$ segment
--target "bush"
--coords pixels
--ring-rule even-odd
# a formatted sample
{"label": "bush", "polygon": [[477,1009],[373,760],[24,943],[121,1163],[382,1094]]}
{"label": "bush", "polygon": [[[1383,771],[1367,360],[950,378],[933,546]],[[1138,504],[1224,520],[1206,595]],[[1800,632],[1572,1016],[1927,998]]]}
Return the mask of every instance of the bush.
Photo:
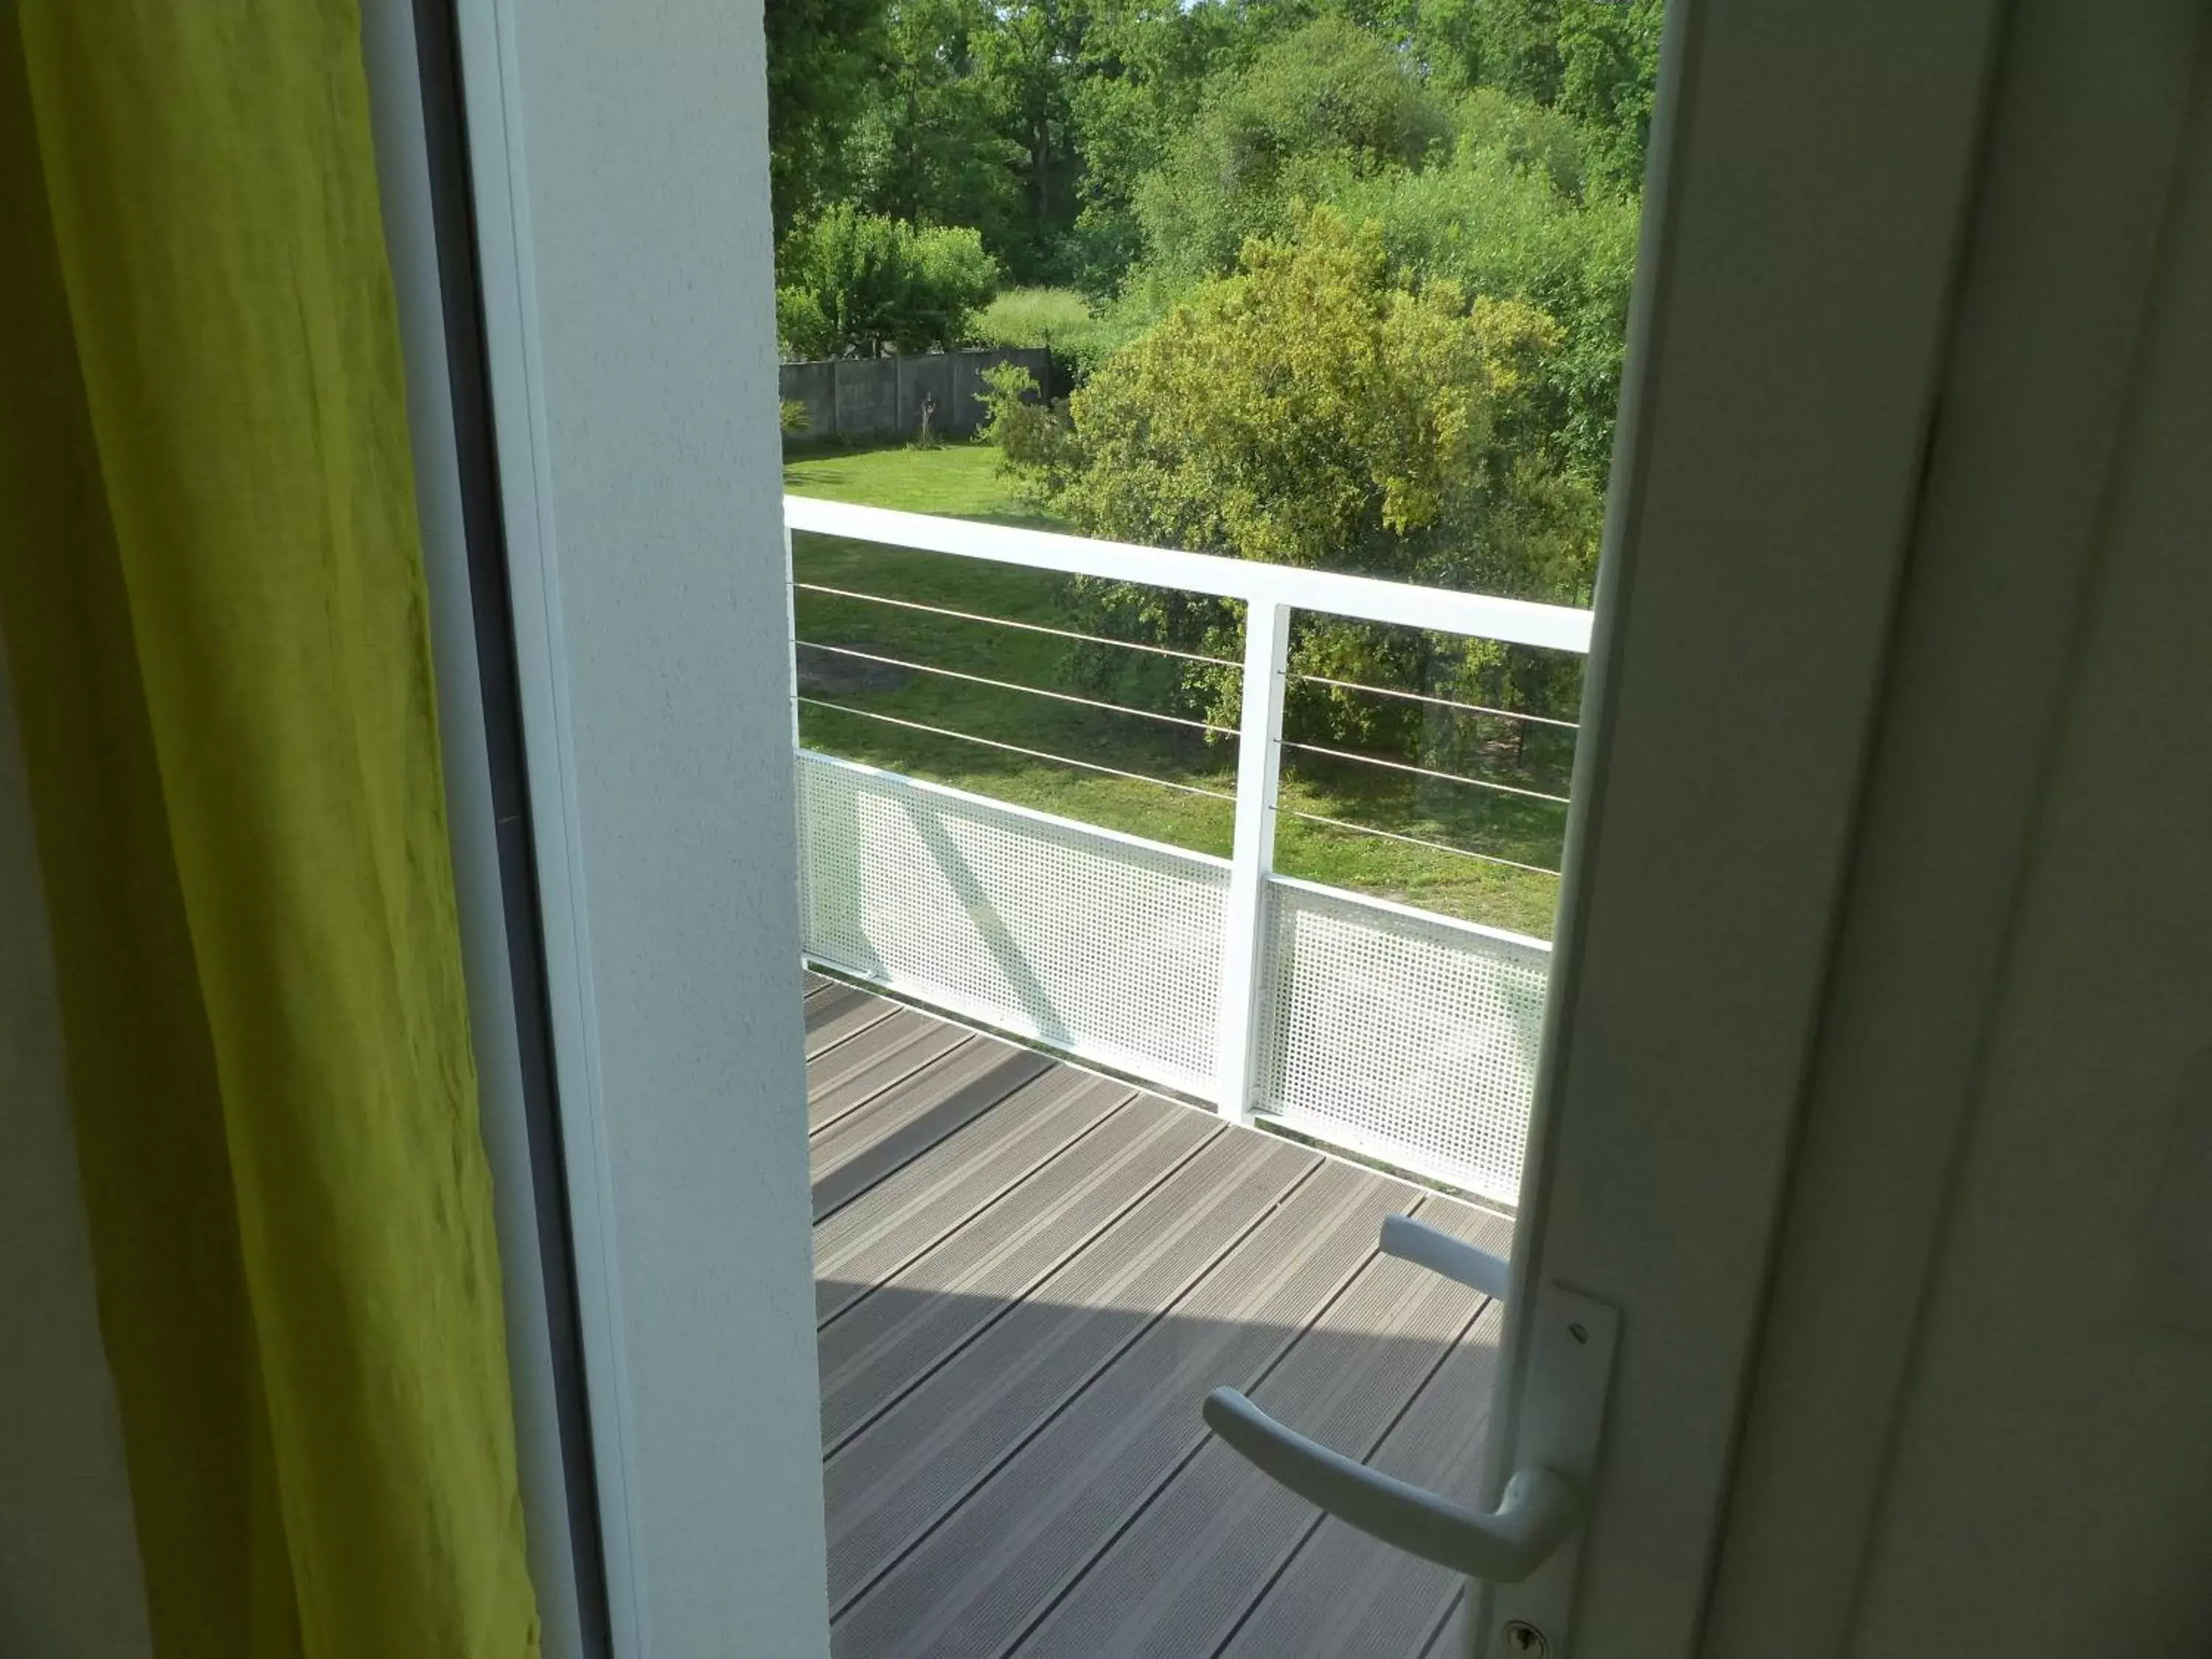
{"label": "bush", "polygon": [[978,441],[996,445],[1002,451],[1002,473],[1013,477],[1029,499],[1042,504],[1064,479],[1061,462],[1068,448],[1065,399],[1048,406],[1030,371],[1016,364],[1001,362],[981,372],[988,390],[978,398],[986,406],[986,417],[976,434]]}
{"label": "bush", "polygon": [[905,222],[839,205],[790,233],[778,258],[777,325],[786,354],[803,358],[949,349],[967,338],[969,316],[989,299],[998,282],[998,268],[974,229],[961,228],[917,228]]}
{"label": "bush", "polygon": [[1542,447],[1595,485],[1602,483],[1609,462],[1639,221],[1636,199],[1604,194],[1582,201],[1559,188],[1577,166],[1571,149],[1558,142],[1557,119],[1479,118],[1497,110],[1490,94],[1475,95],[1458,149],[1449,162],[1417,172],[1397,171],[1349,183],[1332,200],[1349,220],[1376,223],[1395,270],[1453,279],[1465,292],[1524,301],[1557,321],[1563,336],[1540,368],[1540,386],[1522,411],[1525,422],[1515,437],[1522,447]]}
{"label": "bush", "polygon": [[[1395,279],[1380,233],[1317,209],[1292,240],[1248,242],[1238,274],[1203,284],[1153,329],[1104,363],[1060,413],[994,387],[994,425],[1008,462],[1031,490],[1087,534],[1543,599],[1573,598],[1589,580],[1599,529],[1596,492],[1511,442],[1562,333],[1553,319],[1521,301],[1467,297],[1452,282]],[[1572,697],[1574,688],[1522,654],[1326,618],[1302,617],[1293,637],[1293,660],[1303,673],[1444,692],[1498,706],[1541,708]],[[1091,631],[1235,659],[1242,626],[1229,605],[1122,584],[1084,583]],[[1419,737],[1419,710],[1304,684],[1291,701],[1289,731],[1344,742],[1404,744]],[[1224,726],[1237,722],[1237,673],[1195,664],[1182,675],[1184,705]],[[1107,676],[1111,653],[1086,665]]]}
{"label": "bush", "polygon": [[786,398],[779,401],[779,422],[781,434],[787,436],[801,434],[809,428],[810,422],[806,406],[802,400]]}

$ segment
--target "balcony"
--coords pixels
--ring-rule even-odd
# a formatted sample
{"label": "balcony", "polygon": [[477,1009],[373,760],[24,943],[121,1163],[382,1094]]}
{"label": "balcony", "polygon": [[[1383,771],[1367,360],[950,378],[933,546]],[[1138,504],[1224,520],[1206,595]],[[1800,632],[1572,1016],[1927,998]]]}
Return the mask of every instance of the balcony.
{"label": "balcony", "polygon": [[[1397,1212],[1504,1255],[1524,1152],[1551,952],[1544,939],[1278,871],[1282,791],[1285,700],[1291,615],[1300,611],[1564,653],[1588,650],[1588,615],[1570,610],[790,496],[787,527],[864,546],[1140,584],[1243,603],[1240,710],[1233,786],[1139,778],[1231,807],[1227,857],[827,753],[799,739],[815,708],[1122,779],[1138,775],[1088,757],[937,726],[793,683],[805,992],[824,1462],[835,1653],[841,1657],[1449,1654],[1462,1580],[1323,1518],[1207,1437],[1197,1406],[1210,1387],[1236,1386],[1279,1419],[1376,1468],[1452,1492],[1475,1491],[1502,1310],[1478,1293],[1377,1252],[1380,1222]],[[805,635],[800,592],[929,612],[931,605],[807,583],[794,565],[793,647],[906,676],[929,673],[1069,703],[1084,696]],[[1425,847],[1400,828],[1343,824],[1341,830]],[[1524,797],[1536,792],[1476,776],[1445,781]],[[965,626],[1041,627],[935,608]],[[1470,850],[1462,855],[1541,877],[1527,864]]]}

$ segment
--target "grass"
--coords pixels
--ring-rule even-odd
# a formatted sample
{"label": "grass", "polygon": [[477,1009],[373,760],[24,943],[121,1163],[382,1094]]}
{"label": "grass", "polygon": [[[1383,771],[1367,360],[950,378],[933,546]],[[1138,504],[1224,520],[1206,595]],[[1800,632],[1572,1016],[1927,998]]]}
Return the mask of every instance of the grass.
{"label": "grass", "polygon": [[[1236,743],[1145,719],[800,649],[804,696],[1226,795],[1235,791]],[[801,707],[801,738],[811,748],[1201,852],[1228,854],[1233,815],[1231,801],[1013,754],[828,708]],[[1352,763],[1294,754],[1286,763],[1280,802],[1286,808],[1556,868],[1565,811],[1551,805]],[[1275,866],[1282,872],[1541,937],[1550,935],[1556,879],[1285,816],[1279,820]],[[1074,643],[1054,637],[802,591],[795,602],[799,639],[1042,689],[1086,695],[1073,670]],[[803,533],[793,539],[798,580],[1045,626],[1070,626],[1073,617],[1066,579],[1042,572]],[[792,457],[784,471],[792,493],[995,522],[1057,526],[1022,503],[998,472],[998,451],[983,444],[951,443],[932,450],[895,448],[821,452]],[[1131,707],[1162,708],[1172,665],[1135,653],[1112,699]],[[1501,753],[1495,764],[1511,781],[1526,781]]]}
{"label": "grass", "polygon": [[[786,460],[783,487],[791,493],[921,513],[1054,527],[1049,519],[1024,512],[998,471],[999,450],[988,445],[953,440],[927,450],[904,445],[882,447],[835,447],[795,453]],[[1001,573],[1011,577],[1031,574],[1009,569]]]}

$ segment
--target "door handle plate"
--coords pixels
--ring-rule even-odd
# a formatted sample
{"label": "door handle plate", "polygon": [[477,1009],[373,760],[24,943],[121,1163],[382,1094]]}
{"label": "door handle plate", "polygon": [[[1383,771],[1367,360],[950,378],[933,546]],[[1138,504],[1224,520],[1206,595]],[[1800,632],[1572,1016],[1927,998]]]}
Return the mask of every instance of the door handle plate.
{"label": "door handle plate", "polygon": [[1535,1289],[1536,1314],[1527,1328],[1530,1349],[1517,1445],[1504,1450],[1511,1468],[1542,1467],[1556,1470],[1584,1494],[1585,1524],[1577,1527],[1523,1579],[1510,1584],[1473,1580],[1467,1651],[1480,1659],[1516,1659],[1529,1651],[1526,1632],[1538,1632],[1550,1659],[1571,1654],[1569,1624],[1590,1493],[1595,1492],[1599,1448],[1619,1330],[1617,1309],[1553,1281]]}

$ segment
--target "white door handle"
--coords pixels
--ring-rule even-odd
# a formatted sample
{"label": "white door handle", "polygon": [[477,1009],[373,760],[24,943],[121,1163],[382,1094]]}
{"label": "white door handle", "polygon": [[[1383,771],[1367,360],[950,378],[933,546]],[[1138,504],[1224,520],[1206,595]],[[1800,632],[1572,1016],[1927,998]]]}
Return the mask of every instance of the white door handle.
{"label": "white door handle", "polygon": [[1393,1214],[1382,1220],[1379,1246],[1383,1253],[1422,1267],[1501,1302],[1507,1297],[1510,1271],[1509,1261],[1405,1215]]}
{"label": "white door handle", "polygon": [[[1554,1281],[1531,1287],[1537,1316],[1528,1322],[1531,1375],[1538,1379],[1516,1438],[1520,1465],[1491,1512],[1482,1512],[1346,1457],[1280,1425],[1234,1389],[1217,1388],[1205,1400],[1202,1416],[1211,1429],[1261,1473],[1352,1526],[1389,1545],[1466,1575],[1479,1584],[1475,1629],[1547,1632],[1553,1653],[1563,1656],[1588,1488],[1593,1480],[1619,1322],[1613,1308]],[[1382,1250],[1503,1301],[1510,1276],[1506,1260],[1405,1216],[1390,1216],[1382,1224]]]}
{"label": "white door handle", "polygon": [[1580,1494],[1571,1480],[1547,1468],[1524,1468],[1511,1478],[1497,1510],[1486,1515],[1354,1462],[1282,1425],[1233,1389],[1218,1388],[1206,1395],[1202,1415],[1214,1432],[1265,1474],[1353,1527],[1397,1548],[1476,1578],[1495,1583],[1517,1583],[1535,1571],[1574,1529],[1582,1510]]}

